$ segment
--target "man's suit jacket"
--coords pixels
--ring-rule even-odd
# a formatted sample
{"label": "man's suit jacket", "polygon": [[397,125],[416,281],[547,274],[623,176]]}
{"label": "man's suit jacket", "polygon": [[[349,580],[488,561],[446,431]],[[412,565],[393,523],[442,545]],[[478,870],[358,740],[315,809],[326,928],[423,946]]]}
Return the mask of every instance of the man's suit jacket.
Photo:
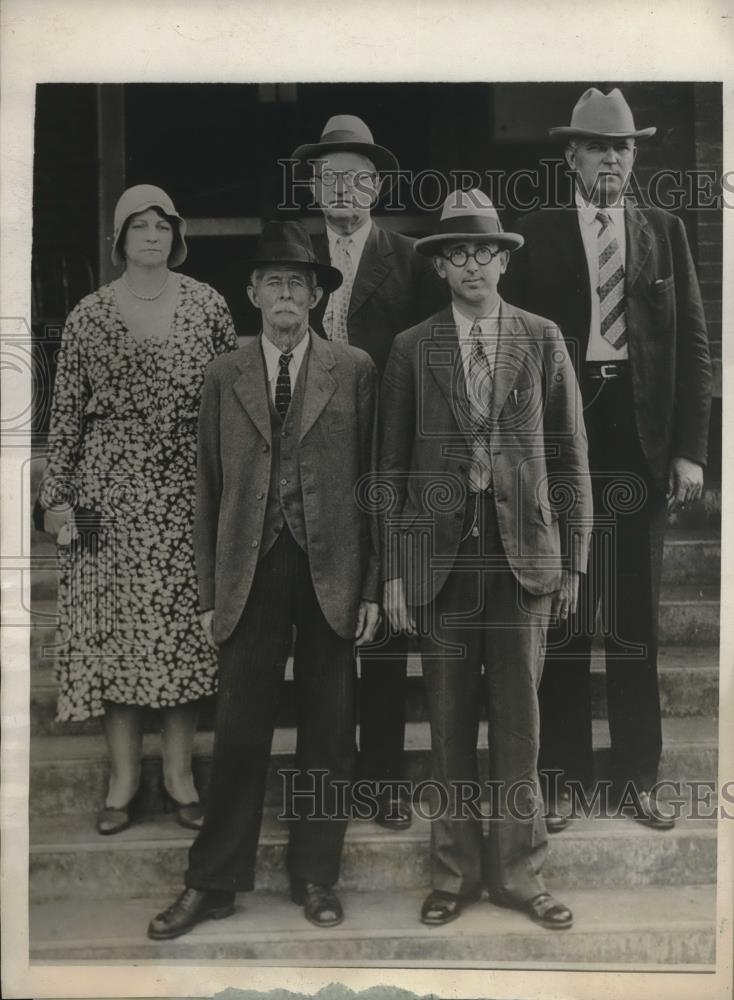
{"label": "man's suit jacket", "polygon": [[[502,302],[502,319],[493,373],[489,444],[492,456],[493,482],[500,533],[505,555],[519,583],[533,594],[549,594],[560,587],[562,566],[585,571],[592,508],[585,433],[577,382],[559,330],[548,321]],[[396,337],[382,382],[380,480],[393,494],[383,525],[383,579],[403,576],[408,603],[425,604],[439,592],[451,570],[463,533],[472,445],[471,420],[458,336],[450,307]],[[415,542],[418,533],[427,528],[434,533],[426,555]]]}
{"label": "man's suit jacket", "polygon": [[[382,229],[374,221],[359,262],[351,294],[347,322],[350,345],[359,347],[368,353],[382,376],[394,336],[440,309],[449,300],[446,286],[434,271],[431,260],[415,252],[413,240],[401,234]],[[325,232],[314,237],[312,242],[318,258],[323,263],[330,263],[328,240]],[[314,328],[324,337],[323,318],[328,297],[326,295],[310,318]]]}
{"label": "man's suit jacket", "polygon": [[[711,395],[711,368],[703,308],[694,267],[681,219],[657,208],[641,209],[625,203],[626,256],[625,295],[629,357],[636,421],[641,444],[654,481],[664,492],[671,458],[684,457],[702,464],[706,463]],[[546,209],[523,218],[515,228],[525,236],[525,246],[513,255],[501,292],[512,303],[549,317],[560,327],[577,371],[584,362],[587,350],[591,305],[590,279],[576,209]]]}
{"label": "man's suit jacket", "polygon": [[[360,599],[379,600],[379,558],[376,526],[357,503],[354,491],[359,478],[374,469],[377,437],[377,374],[367,354],[344,344],[329,344],[311,332],[298,451],[309,562],[314,586],[322,610],[332,629],[345,639],[354,636]],[[220,643],[232,632],[246,604],[257,565],[267,503],[271,457],[271,424],[266,369],[259,337],[238,350],[217,359],[207,368],[199,419],[197,489],[194,540],[201,610],[214,609],[214,637]]]}

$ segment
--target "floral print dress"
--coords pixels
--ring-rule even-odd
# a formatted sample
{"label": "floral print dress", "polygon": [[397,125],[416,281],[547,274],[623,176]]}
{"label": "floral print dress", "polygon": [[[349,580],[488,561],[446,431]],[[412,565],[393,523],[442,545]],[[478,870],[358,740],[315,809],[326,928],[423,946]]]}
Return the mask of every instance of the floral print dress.
{"label": "floral print dress", "polygon": [[182,275],[170,335],[137,342],[123,322],[112,285],[106,285],[82,300],[68,317],[60,351],[52,409],[47,468],[41,488],[43,506],[56,506],[65,501],[74,505],[82,540],[59,548],[59,624],[55,660],[59,689],[57,720],[80,720],[104,714],[104,701],[163,709],[195,700],[215,692],[217,660],[200,624],[192,536],[195,495],[197,418],[205,368],[216,355],[237,348],[236,336],[225,300],[211,287]]}

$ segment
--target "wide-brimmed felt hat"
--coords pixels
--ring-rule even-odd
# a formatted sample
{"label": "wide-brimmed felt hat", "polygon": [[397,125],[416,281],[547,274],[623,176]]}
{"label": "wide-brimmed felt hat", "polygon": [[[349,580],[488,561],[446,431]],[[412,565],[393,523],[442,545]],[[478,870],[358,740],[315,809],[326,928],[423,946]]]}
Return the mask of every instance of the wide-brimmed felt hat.
{"label": "wide-brimmed felt hat", "polygon": [[549,134],[556,137],[580,137],[613,139],[618,138],[647,138],[657,133],[654,126],[641,129],[636,129],[632,112],[624,96],[619,89],[615,88],[606,95],[596,88],[592,87],[586,90],[578,100],[573,110],[570,125],[551,128]]}
{"label": "wide-brimmed felt hat", "polygon": [[518,250],[524,243],[524,238],[519,234],[504,231],[496,211],[489,198],[478,188],[467,191],[457,190],[451,193],[444,202],[436,234],[418,240],[415,244],[415,249],[420,253],[427,256],[435,255],[443,244],[454,242],[458,240],[476,240],[482,238],[510,251]]}
{"label": "wide-brimmed felt hat", "polygon": [[329,119],[323,129],[318,142],[299,145],[292,153],[292,158],[305,162],[321,158],[330,152],[349,151],[358,153],[368,158],[372,162],[379,173],[399,171],[399,164],[394,154],[384,147],[375,143],[371,131],[363,120],[354,115],[336,115]]}
{"label": "wide-brimmed felt hat", "polygon": [[126,189],[120,197],[114,210],[113,227],[113,238],[111,257],[114,265],[124,265],[125,259],[120,242],[127,222],[131,216],[155,207],[159,208],[168,218],[175,221],[172,246],[168,261],[168,266],[177,266],[184,262],[188,253],[185,240],[186,222],[178,213],[171,198],[164,190],[154,185],[140,184]]}
{"label": "wide-brimmed felt hat", "polygon": [[250,274],[257,268],[276,267],[310,267],[315,271],[318,285],[328,292],[332,292],[342,284],[342,272],[337,268],[321,263],[316,257],[309,234],[299,222],[273,220],[265,224],[253,258],[245,261],[245,266]]}

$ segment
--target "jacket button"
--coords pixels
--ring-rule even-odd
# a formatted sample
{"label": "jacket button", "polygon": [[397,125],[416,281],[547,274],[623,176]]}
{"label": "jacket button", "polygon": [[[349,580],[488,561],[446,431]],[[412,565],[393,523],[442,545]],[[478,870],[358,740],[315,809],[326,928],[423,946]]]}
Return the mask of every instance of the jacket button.
{"label": "jacket button", "polygon": [[256,499],[258,500],[262,500],[264,497],[264,493],[262,492],[258,492],[256,495]]}
{"label": "jacket button", "polygon": [[464,518],[464,514],[460,512],[456,512],[453,517],[457,520],[461,520]]}
{"label": "jacket button", "polygon": [[269,446],[266,444],[264,444],[262,449],[263,453],[267,453],[269,450]]}
{"label": "jacket button", "polygon": [[251,542],[251,547],[253,548],[257,548],[259,544],[258,539],[257,541],[256,539]]}

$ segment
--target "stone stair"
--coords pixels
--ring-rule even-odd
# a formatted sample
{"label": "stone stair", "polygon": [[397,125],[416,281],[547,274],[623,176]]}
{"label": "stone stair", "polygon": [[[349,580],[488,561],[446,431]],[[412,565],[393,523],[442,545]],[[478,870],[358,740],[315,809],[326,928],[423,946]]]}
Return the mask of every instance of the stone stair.
{"label": "stone stair", "polygon": [[[222,922],[206,922],[178,941],[154,944],[144,935],[148,920],[180,890],[190,835],[164,814],[156,712],[147,714],[140,820],[120,835],[103,839],[94,832],[94,817],[104,793],[106,778],[105,746],[98,721],[64,726],[54,722],[55,684],[52,674],[56,583],[53,548],[41,533],[31,535],[32,584],[30,818],[30,946],[32,962],[181,960],[343,965],[437,964],[473,968],[552,965],[611,969],[709,969],[715,960],[716,823],[704,809],[697,818],[686,805],[674,830],[659,834],[627,817],[578,819],[550,842],[545,872],[550,888],[575,910],[575,928],[562,934],[547,933],[524,917],[482,901],[468,908],[460,920],[441,929],[423,927],[417,917],[428,884],[428,821],[417,816],[410,830],[395,834],[366,821],[352,821],[347,835],[340,886],[346,917],[340,928],[324,931],[310,926],[287,897],[283,861],[288,825],[276,817],[283,787],[278,771],[293,764],[296,709],[289,664],[273,746],[255,892],[238,896],[236,915]],[[661,777],[681,782],[717,779],[718,650],[720,537],[715,504],[711,498],[672,527],[666,539],[661,624],[660,682],[665,734]],[[408,726],[406,736],[408,777],[416,783],[429,777],[429,742],[419,656],[409,660]],[[593,667],[595,768],[604,777],[609,767],[602,654],[597,650]],[[205,793],[211,768],[212,706],[206,707],[196,741],[194,765],[198,785]],[[486,778],[487,750],[480,752],[480,771]]]}

